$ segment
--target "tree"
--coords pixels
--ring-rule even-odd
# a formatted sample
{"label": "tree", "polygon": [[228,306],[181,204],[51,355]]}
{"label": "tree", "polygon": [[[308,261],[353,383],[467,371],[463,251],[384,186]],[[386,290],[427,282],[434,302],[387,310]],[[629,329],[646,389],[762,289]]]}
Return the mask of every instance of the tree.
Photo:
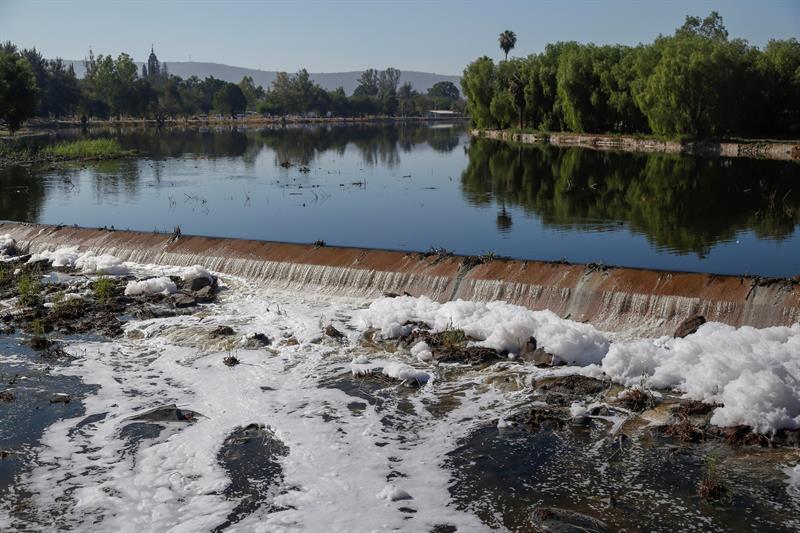
{"label": "tree", "polygon": [[244,112],[247,106],[247,102],[245,97],[238,85],[231,83],[225,83],[223,87],[216,92],[213,98],[213,105],[215,110],[220,113],[226,115],[235,115]]}
{"label": "tree", "polygon": [[265,94],[264,88],[260,86],[256,87],[252,77],[250,76],[244,76],[240,82],[239,86],[246,98],[248,109],[252,110],[256,109],[257,103],[264,98]]}
{"label": "tree", "polygon": [[499,35],[499,42],[500,48],[504,51],[505,55],[505,60],[509,59],[508,58],[508,54],[515,46],[517,38],[514,32],[510,30],[506,30]]}
{"label": "tree", "polygon": [[378,70],[373,69],[364,70],[358,80],[358,85],[354,91],[353,96],[377,96],[380,89]]}
{"label": "tree", "polygon": [[32,68],[28,62],[17,54],[0,51],[0,116],[12,133],[18,130],[24,121],[35,115],[37,103],[37,93],[36,80]]}
{"label": "tree", "polygon": [[457,87],[451,81],[441,81],[434,84],[428,91],[428,96],[436,98],[442,98],[454,101],[460,99],[460,93]]}
{"label": "tree", "polygon": [[469,64],[464,70],[461,82],[463,92],[467,101],[467,108],[475,125],[479,128],[486,128],[494,126],[496,122],[491,112],[490,107],[495,92],[495,64],[490,58],[484,56]]}

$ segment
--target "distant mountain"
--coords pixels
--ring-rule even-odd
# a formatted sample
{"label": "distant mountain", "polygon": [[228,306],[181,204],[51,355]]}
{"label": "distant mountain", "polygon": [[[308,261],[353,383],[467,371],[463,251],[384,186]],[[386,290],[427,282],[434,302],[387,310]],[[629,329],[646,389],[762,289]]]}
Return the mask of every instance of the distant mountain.
{"label": "distant mountain", "polygon": [[[229,82],[238,83],[245,76],[251,76],[256,84],[268,88],[276,77],[277,72],[245,68],[216,63],[192,62],[166,62],[170,73],[185,79],[194,75],[203,78],[210,76]],[[310,78],[326,89],[332,90],[342,86],[349,96],[356,89],[361,71],[349,71],[334,73],[310,73]],[[438,81],[451,81],[460,89],[460,77],[413,71],[401,71],[400,85],[409,81],[416,91],[425,92]],[[68,64],[72,64],[78,77],[83,77],[85,70],[82,60],[64,60]],[[142,62],[137,62],[137,67],[141,69]]]}

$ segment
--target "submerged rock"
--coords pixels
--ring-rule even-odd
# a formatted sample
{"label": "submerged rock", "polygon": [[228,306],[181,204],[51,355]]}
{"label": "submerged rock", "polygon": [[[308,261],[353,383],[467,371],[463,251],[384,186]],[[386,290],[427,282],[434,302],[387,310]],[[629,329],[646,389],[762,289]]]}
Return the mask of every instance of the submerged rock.
{"label": "submerged rock", "polygon": [[324,334],[329,337],[338,340],[345,338],[345,336],[342,332],[337,329],[332,325],[328,325],[324,330]]}
{"label": "submerged rock", "polygon": [[9,390],[2,390],[4,391],[0,391],[0,403],[7,403],[13,401],[15,397],[13,393]]}
{"label": "submerged rock", "polygon": [[178,308],[182,308],[193,307],[198,304],[197,300],[192,296],[182,293],[177,293],[172,296],[173,304]]}
{"label": "submerged rock", "polygon": [[153,422],[192,422],[202,415],[196,412],[186,409],[180,409],[174,404],[170,404],[145,411],[140,414],[130,417],[129,420]]}
{"label": "submerged rock", "polygon": [[56,403],[70,403],[71,398],[68,394],[64,393],[56,393],[51,396],[50,401],[51,404]]}
{"label": "submerged rock", "polygon": [[217,337],[222,336],[230,336],[235,334],[235,331],[229,326],[221,325],[216,327],[216,328],[210,332],[211,336]]}
{"label": "submerged rock", "polygon": [[574,511],[553,507],[539,507],[533,513],[532,518],[534,525],[538,526],[542,531],[550,533],[604,533],[612,531],[606,524],[598,519]]}
{"label": "submerged rock", "polygon": [[586,376],[572,374],[570,375],[544,378],[534,383],[537,389],[553,393],[570,396],[585,396],[597,394],[604,391],[610,386],[609,382]]}
{"label": "submerged rock", "polygon": [[265,334],[261,333],[256,333],[246,338],[244,345],[244,349],[257,349],[265,347],[271,345],[271,341]]}

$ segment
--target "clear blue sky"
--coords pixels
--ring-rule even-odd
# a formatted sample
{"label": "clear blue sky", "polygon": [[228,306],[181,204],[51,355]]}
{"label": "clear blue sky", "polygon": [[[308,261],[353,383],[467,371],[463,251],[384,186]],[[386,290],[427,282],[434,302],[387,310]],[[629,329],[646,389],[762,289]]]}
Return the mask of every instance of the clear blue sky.
{"label": "clear blue sky", "polygon": [[269,70],[295,71],[303,67],[315,73],[388,67],[458,75],[466,63],[483,54],[500,58],[496,35],[507,28],[517,32],[518,42],[512,56],[541,51],[546,43],[561,40],[576,40],[581,42],[634,44],[651,40],[660,33],[671,34],[687,14],[704,16],[713,9],[721,12],[731,36],[744,38],[760,47],[770,38],[800,37],[800,0],[724,1],[691,0],[619,1],[518,1],[492,2],[431,0],[292,2],[223,1],[170,1],[0,0],[0,40],[10,40],[23,48],[36,47],[47,57],[84,58],[90,46],[98,53],[128,53],[138,60],[145,60],[152,42],[160,59],[167,61],[206,61]]}

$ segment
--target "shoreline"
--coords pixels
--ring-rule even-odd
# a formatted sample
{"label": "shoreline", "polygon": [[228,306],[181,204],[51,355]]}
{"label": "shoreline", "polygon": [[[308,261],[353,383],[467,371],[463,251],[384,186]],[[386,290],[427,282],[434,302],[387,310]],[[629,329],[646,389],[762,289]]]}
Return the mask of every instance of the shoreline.
{"label": "shoreline", "polygon": [[788,141],[784,142],[755,140],[738,142],[712,141],[676,141],[607,134],[549,133],[526,133],[507,130],[488,130],[470,129],[470,136],[522,144],[549,144],[561,147],[573,146],[602,151],[620,151],[637,153],[662,153],[701,156],[733,157],[790,161],[800,161],[800,141]]}

